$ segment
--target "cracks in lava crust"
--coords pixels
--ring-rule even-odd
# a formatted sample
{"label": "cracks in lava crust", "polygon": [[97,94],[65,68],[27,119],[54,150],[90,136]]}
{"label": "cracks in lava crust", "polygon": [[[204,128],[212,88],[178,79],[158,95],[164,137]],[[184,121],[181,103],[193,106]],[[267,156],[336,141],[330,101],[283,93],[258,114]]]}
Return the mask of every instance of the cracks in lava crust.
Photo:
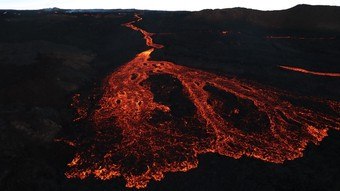
{"label": "cracks in lava crust", "polygon": [[279,163],[301,157],[309,141],[317,144],[326,136],[329,129],[339,129],[340,124],[339,117],[340,103],[335,101],[313,100],[334,112],[330,114],[293,104],[289,99],[302,100],[308,100],[313,98],[296,97],[285,92],[255,84],[225,77],[211,73],[178,65],[167,61],[150,61],[150,55],[155,49],[159,49],[164,46],[153,43],[150,33],[133,24],[143,19],[136,14],[136,20],[125,24],[125,26],[142,33],[149,49],[137,55],[134,59],[117,69],[104,80],[102,88],[102,96],[91,111],[84,112],[84,108],[80,108],[80,120],[84,120],[90,123],[94,134],[92,139],[85,144],[77,143],[78,151],[73,160],[68,164],[69,169],[66,173],[67,178],[78,178],[83,179],[91,175],[102,180],[106,180],[121,176],[126,179],[126,187],[145,188],[150,180],[161,180],[167,172],[186,171],[197,167],[198,163],[197,155],[207,153],[216,153],[237,159],[244,155],[270,162]]}

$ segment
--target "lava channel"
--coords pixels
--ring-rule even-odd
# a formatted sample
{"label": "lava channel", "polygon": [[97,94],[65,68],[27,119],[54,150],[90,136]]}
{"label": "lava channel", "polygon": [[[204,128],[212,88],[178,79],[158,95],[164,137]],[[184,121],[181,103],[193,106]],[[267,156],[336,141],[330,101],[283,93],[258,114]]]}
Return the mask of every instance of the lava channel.
{"label": "lava channel", "polygon": [[336,73],[320,72],[312,71],[297,67],[285,66],[278,66],[281,68],[285,70],[286,70],[302,73],[312,75],[320,76],[335,77],[340,77],[340,73]]}
{"label": "lava channel", "polygon": [[[118,68],[103,81],[101,98],[85,113],[83,108],[78,109],[83,120],[90,124],[93,134],[91,138],[84,138],[75,144],[78,150],[73,159],[68,165],[70,169],[65,173],[68,178],[78,178],[82,179],[91,176],[104,180],[122,176],[126,181],[126,187],[145,188],[150,180],[160,181],[167,172],[187,171],[198,166],[198,155],[206,153],[216,153],[237,159],[243,156],[253,157],[267,162],[282,163],[287,160],[292,160],[303,156],[303,152],[309,142],[317,144],[326,136],[329,129],[339,130],[340,124],[339,117],[340,103],[335,101],[323,100],[293,96],[286,92],[252,83],[182,66],[166,61],[156,61],[150,60],[150,54],[156,49],[161,49],[163,45],[155,44],[152,40],[152,34],[133,24],[143,19],[136,15],[136,20],[123,25],[143,34],[149,49],[138,54],[134,59]],[[300,103],[311,103],[322,106],[313,108],[308,104],[295,104],[296,100]]]}

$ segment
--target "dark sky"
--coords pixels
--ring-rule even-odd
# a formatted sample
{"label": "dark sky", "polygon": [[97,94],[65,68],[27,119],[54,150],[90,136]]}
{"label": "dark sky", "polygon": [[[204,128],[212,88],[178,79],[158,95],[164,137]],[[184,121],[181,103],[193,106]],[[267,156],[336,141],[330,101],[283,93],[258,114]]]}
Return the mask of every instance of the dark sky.
{"label": "dark sky", "polygon": [[290,8],[298,4],[327,5],[336,5],[340,6],[340,0],[267,0],[0,0],[0,9],[37,9],[54,7],[65,8],[84,8],[89,9],[100,8],[104,8],[108,9],[113,8],[133,8],[140,9],[163,10],[198,10],[210,8],[220,8],[243,7],[264,10],[277,10]]}

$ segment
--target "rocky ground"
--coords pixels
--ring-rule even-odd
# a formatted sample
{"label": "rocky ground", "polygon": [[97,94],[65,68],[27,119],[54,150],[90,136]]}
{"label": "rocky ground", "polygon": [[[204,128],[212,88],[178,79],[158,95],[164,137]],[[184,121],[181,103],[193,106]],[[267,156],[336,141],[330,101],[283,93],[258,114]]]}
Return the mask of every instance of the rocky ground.
{"label": "rocky ground", "polygon": [[[70,180],[65,178],[64,174],[67,164],[73,156],[72,147],[54,140],[72,133],[72,127],[80,124],[73,122],[75,112],[70,106],[74,94],[90,95],[93,90],[99,87],[105,76],[146,48],[140,34],[120,25],[134,19],[131,11],[113,11],[109,13],[69,13],[59,10],[54,11],[0,11],[0,174],[0,190],[6,191],[23,190],[126,190],[122,178],[111,181],[99,181],[94,179],[80,180]],[[166,48],[156,51],[152,59],[172,61],[179,64],[252,81],[307,96],[319,97],[340,101],[340,78],[320,77],[281,70],[278,65],[296,66],[318,71],[331,72],[340,72],[340,66],[338,62],[340,58],[340,7],[321,7],[299,6],[289,10],[278,12],[261,12],[243,9],[209,10],[198,12],[138,12],[143,15],[143,21],[137,24],[145,29],[156,33],[154,38],[157,43],[164,44]],[[162,182],[152,182],[147,190],[314,190],[340,190],[339,150],[340,146],[340,132],[330,131],[328,137],[318,146],[310,145],[302,158],[282,164],[274,164],[248,158],[237,160],[215,155],[201,155],[199,168],[185,173],[168,174]],[[268,39],[267,36],[287,36],[304,37],[309,39]]]}

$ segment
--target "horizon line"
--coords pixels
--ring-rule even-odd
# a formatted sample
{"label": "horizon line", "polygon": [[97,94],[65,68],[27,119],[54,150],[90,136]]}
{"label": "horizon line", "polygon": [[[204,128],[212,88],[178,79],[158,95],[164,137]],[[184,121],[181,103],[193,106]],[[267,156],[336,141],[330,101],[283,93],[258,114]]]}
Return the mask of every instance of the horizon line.
{"label": "horizon line", "polygon": [[127,10],[146,11],[155,11],[174,12],[178,11],[185,12],[196,12],[206,10],[215,10],[234,9],[246,9],[260,11],[282,11],[291,9],[300,6],[320,7],[340,7],[339,5],[329,5],[315,4],[317,5],[309,4],[297,4],[293,6],[288,8],[278,9],[272,9],[264,10],[252,8],[244,7],[237,7],[215,8],[210,8],[195,10],[164,10],[158,9],[160,10],[154,9],[148,9],[128,8],[64,8],[54,7],[50,7],[35,9],[24,9],[26,8],[21,9],[1,8],[0,9],[2,11],[29,11],[50,10],[56,9],[63,10]]}

